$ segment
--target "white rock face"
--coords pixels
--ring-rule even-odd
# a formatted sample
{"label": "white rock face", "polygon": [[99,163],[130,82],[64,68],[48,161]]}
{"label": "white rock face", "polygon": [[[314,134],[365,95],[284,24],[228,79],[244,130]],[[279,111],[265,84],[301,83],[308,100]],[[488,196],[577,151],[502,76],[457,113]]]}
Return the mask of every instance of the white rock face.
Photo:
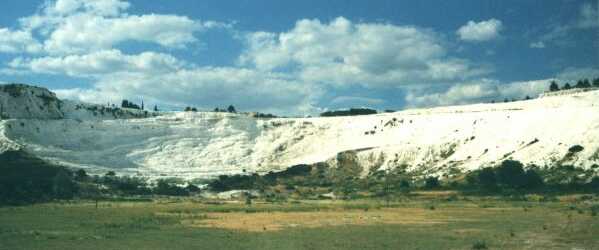
{"label": "white rock face", "polygon": [[[588,168],[599,163],[599,90],[509,103],[469,105],[415,110],[364,116],[321,118],[259,119],[243,115],[207,112],[161,112],[159,116],[148,115],[140,111],[126,111],[132,114],[115,117],[148,117],[131,119],[117,119],[112,115],[92,114],[88,107],[76,109],[65,101],[64,119],[13,119],[0,121],[0,152],[7,148],[22,148],[40,157],[72,167],[85,168],[90,172],[100,174],[110,170],[123,174],[134,174],[154,178],[158,177],[205,178],[226,174],[278,171],[297,164],[308,164],[326,161],[335,167],[335,157],[339,152],[354,151],[365,172],[370,168],[392,168],[406,164],[411,170],[429,174],[442,175],[456,170],[465,171],[492,165],[509,158],[540,166],[548,166],[557,162]],[[584,146],[584,151],[566,157],[569,148],[575,145]]]}
{"label": "white rock face", "polygon": [[13,118],[16,119],[30,119],[34,118],[39,119],[59,119],[63,118],[63,114],[60,109],[61,101],[57,99],[55,94],[46,89],[22,84],[8,84],[4,85],[0,85],[0,118],[5,119]]}

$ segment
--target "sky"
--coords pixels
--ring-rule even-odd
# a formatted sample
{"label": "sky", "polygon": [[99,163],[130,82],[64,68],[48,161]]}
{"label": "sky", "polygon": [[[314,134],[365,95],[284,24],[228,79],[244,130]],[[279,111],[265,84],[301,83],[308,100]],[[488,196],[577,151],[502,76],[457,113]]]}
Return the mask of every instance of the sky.
{"label": "sky", "polygon": [[0,83],[25,83],[49,88],[62,98],[94,103],[118,103],[125,99],[166,110],[177,110],[192,105],[204,111],[233,104],[239,111],[256,111],[286,115],[311,115],[328,110],[355,107],[368,107],[380,110],[392,110],[485,102],[534,97],[546,90],[549,81],[570,82],[583,78],[599,78],[599,0],[469,0],[455,1],[433,0],[412,1],[404,0],[329,0],[282,1],[278,0],[181,0],[159,1],[135,0],[21,0],[0,2]]}

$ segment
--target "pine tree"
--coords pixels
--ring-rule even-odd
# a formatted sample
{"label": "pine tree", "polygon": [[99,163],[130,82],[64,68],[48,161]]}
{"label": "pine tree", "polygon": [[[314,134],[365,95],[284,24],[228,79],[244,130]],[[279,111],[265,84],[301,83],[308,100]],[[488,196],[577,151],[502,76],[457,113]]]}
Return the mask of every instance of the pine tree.
{"label": "pine tree", "polygon": [[565,90],[571,89],[571,87],[569,83],[566,83],[563,88]]}
{"label": "pine tree", "polygon": [[153,110],[156,112],[158,112],[159,111],[157,105],[155,105]]}
{"label": "pine tree", "polygon": [[227,109],[228,112],[232,113],[236,113],[235,107],[232,105],[230,105]]}
{"label": "pine tree", "polygon": [[593,80],[593,86],[595,87],[599,87],[599,78],[597,78]]}
{"label": "pine tree", "polygon": [[550,91],[559,91],[559,87],[557,83],[555,82],[557,81],[551,81],[550,87]]}

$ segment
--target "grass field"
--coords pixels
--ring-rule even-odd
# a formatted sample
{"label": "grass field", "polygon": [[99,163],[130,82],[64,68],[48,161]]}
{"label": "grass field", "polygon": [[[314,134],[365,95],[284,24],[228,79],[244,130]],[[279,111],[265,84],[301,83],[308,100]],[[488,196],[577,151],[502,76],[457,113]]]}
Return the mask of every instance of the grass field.
{"label": "grass field", "polygon": [[341,201],[293,201],[285,203],[264,203],[256,200],[251,206],[235,201],[221,202],[187,199],[165,199],[143,202],[101,202],[98,208],[91,202],[52,203],[20,207],[0,207],[0,249],[474,249],[599,249],[599,216],[591,212],[599,203],[599,196],[587,195],[565,196],[553,201],[511,201],[490,197],[460,197],[456,199],[447,199],[446,194],[422,193],[417,196],[388,204],[383,201],[371,200]]}

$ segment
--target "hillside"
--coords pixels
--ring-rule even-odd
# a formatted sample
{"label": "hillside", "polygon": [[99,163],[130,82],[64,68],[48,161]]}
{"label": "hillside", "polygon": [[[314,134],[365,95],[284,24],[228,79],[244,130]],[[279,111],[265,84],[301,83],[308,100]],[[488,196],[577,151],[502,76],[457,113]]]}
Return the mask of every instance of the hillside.
{"label": "hillside", "polygon": [[[205,112],[169,112],[151,113],[135,110],[113,108],[58,100],[52,93],[43,89],[19,84],[22,94],[15,96],[6,91],[6,87],[0,88],[0,100],[5,114],[0,122],[0,151],[21,149],[43,159],[71,167],[84,168],[93,173],[103,173],[112,170],[120,174],[132,174],[151,177],[205,178],[225,174],[278,171],[294,165],[328,161],[331,166],[336,166],[336,156],[343,152],[351,155],[355,161],[366,169],[392,168],[407,164],[409,170],[434,175],[453,174],[495,164],[504,159],[511,158],[529,165],[547,166],[558,163],[590,168],[599,163],[599,91],[593,91],[551,96],[525,101],[494,104],[482,104],[411,110],[383,114],[347,117],[259,119],[240,114]],[[584,149],[569,153],[569,148],[579,144]]]}

